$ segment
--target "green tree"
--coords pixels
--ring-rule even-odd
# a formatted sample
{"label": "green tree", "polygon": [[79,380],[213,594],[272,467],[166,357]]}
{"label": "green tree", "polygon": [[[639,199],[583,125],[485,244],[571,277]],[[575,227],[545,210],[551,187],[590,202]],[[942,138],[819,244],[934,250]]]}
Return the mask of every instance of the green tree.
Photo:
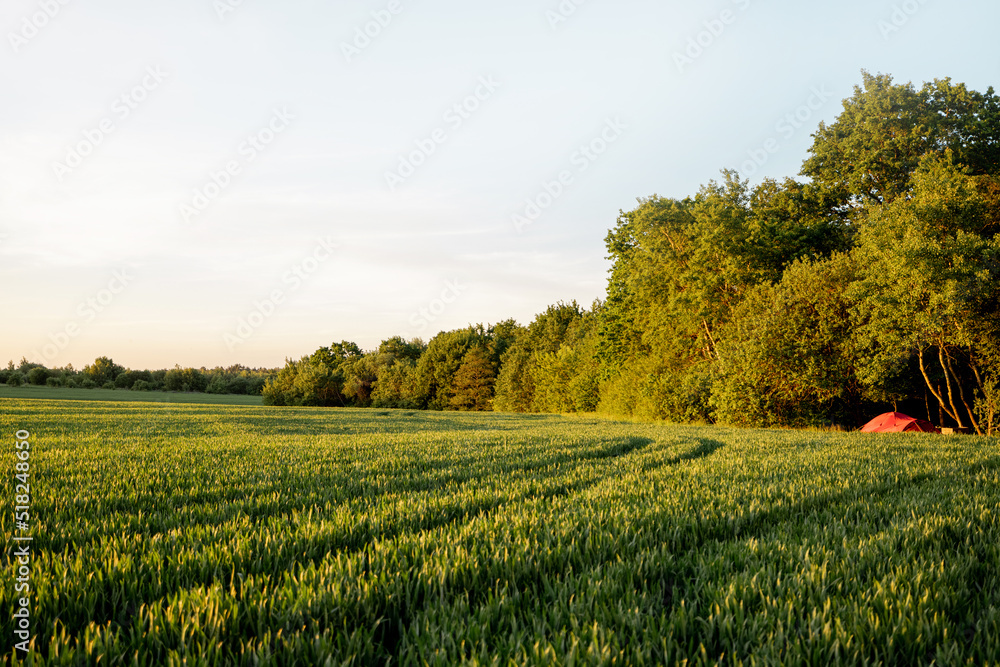
{"label": "green tree", "polygon": [[30,362],[26,357],[22,356],[17,369],[23,376],[27,376],[28,373],[35,368],[42,367],[44,366],[38,363]]}
{"label": "green tree", "polygon": [[407,341],[402,336],[395,336],[383,341],[378,348],[378,353],[386,355],[391,355],[391,360],[400,360],[407,359],[416,362],[426,350],[427,346],[421,339],[417,338]]}
{"label": "green tree", "polygon": [[511,318],[488,327],[487,335],[490,340],[488,354],[494,375],[499,374],[505,354],[527,330]]}
{"label": "green tree", "polygon": [[102,386],[109,381],[112,382],[126,370],[108,357],[103,356],[96,359],[93,364],[85,366],[83,370],[84,376],[98,386]]}
{"label": "green tree", "polygon": [[603,303],[595,302],[591,311],[583,311],[566,327],[558,350],[553,352],[540,349],[534,353],[535,367],[533,373],[535,388],[532,406],[534,411],[563,413],[595,410],[599,400],[599,363],[597,357],[597,323]]}
{"label": "green tree", "polygon": [[847,295],[848,288],[856,280],[856,268],[850,254],[838,254],[826,260],[796,262],[787,268],[779,283],[764,283],[754,288],[737,309],[723,336],[722,349],[726,362],[714,383],[712,399],[715,418],[726,423],[744,426],[799,426],[820,424],[832,419],[845,423],[857,422],[862,391],[856,377],[856,353],[852,346],[850,313],[853,302]]}
{"label": "green tree", "polygon": [[809,157],[803,164],[802,173],[840,199],[844,204],[863,208],[893,201],[910,192],[911,178],[926,153],[950,151],[975,174],[996,173],[1000,164],[1000,100],[990,88],[985,94],[968,90],[964,84],[952,84],[950,79],[936,80],[918,90],[910,83],[903,85],[894,84],[890,75],[863,73],[863,85],[855,88],[854,95],[843,102],[843,111],[832,125],[820,124]]}
{"label": "green tree", "polygon": [[378,377],[378,372],[380,364],[380,358],[385,359],[377,352],[343,364],[345,380],[343,391],[345,398],[349,400],[354,407],[367,407],[371,406],[373,389]]}
{"label": "green tree", "polygon": [[417,409],[422,407],[421,398],[417,390],[415,373],[416,364],[411,358],[403,358],[392,363],[379,366],[378,376],[374,384],[371,398],[373,407],[382,408],[394,408]]}
{"label": "green tree", "polygon": [[286,365],[278,372],[277,376],[268,380],[262,391],[265,405],[282,406],[330,406],[347,404],[342,394],[343,376],[339,369],[330,363],[329,348],[323,348],[309,357],[304,357],[297,361],[286,360]]}
{"label": "green tree", "polygon": [[992,197],[998,186],[996,177],[972,175],[969,169],[955,163],[952,156],[927,155],[914,176],[913,194],[875,211],[859,232],[856,252],[862,279],[855,285],[857,329],[855,335],[859,346],[866,351],[866,363],[859,368],[859,377],[876,394],[914,360],[927,387],[944,413],[959,426],[969,426],[983,432],[975,405],[988,406],[1000,368],[996,367],[995,351],[1000,344],[1000,207]]}
{"label": "green tree", "polygon": [[228,383],[225,377],[220,374],[213,374],[205,390],[205,393],[219,395],[228,393]]}
{"label": "green tree", "polygon": [[575,411],[575,405],[570,389],[570,383],[574,375],[576,358],[573,347],[563,344],[557,352],[537,352],[535,361],[537,366],[533,407],[539,412],[566,413]]}
{"label": "green tree", "polygon": [[405,408],[410,409],[422,407],[416,386],[415,370],[417,362],[427,349],[427,344],[418,338],[407,341],[401,337],[395,336],[382,342],[372,360],[375,376],[371,386],[370,398],[372,406],[383,408]]}
{"label": "green tree", "polygon": [[454,391],[453,380],[468,351],[474,347],[486,347],[489,343],[485,328],[481,324],[453,331],[440,333],[431,339],[426,350],[418,362],[413,374],[415,395],[420,406],[436,410],[443,410],[449,407]]}
{"label": "green tree", "polygon": [[600,409],[614,413],[673,420],[707,419],[711,379],[724,362],[719,349],[720,328],[724,327],[750,287],[765,281],[777,280],[785,266],[799,257],[821,255],[840,243],[829,238],[842,238],[837,218],[813,214],[796,218],[802,208],[817,208],[793,183],[780,186],[769,180],[751,192],[734,172],[724,172],[725,183],[709,182],[694,199],[677,200],[654,197],[640,201],[640,207],[622,215],[606,240],[613,266],[609,280],[607,305],[602,309],[598,351],[604,388]]}
{"label": "green tree", "polygon": [[504,354],[500,373],[495,385],[494,410],[502,412],[530,412],[533,406],[535,386],[534,375],[536,364],[533,352],[528,342],[518,343],[514,345]]}
{"label": "green tree", "polygon": [[453,390],[449,403],[452,409],[463,411],[487,411],[492,409],[494,374],[493,366],[486,352],[478,347],[473,347],[466,354],[452,381]]}
{"label": "green tree", "polygon": [[175,369],[168,370],[164,378],[164,388],[169,391],[186,392],[204,392],[208,385],[209,379],[203,372],[197,369],[189,368],[182,368],[176,365]]}
{"label": "green tree", "polygon": [[32,369],[28,372],[27,377],[28,382],[33,385],[40,386],[45,385],[50,375],[50,371],[43,366],[39,366]]}
{"label": "green tree", "polygon": [[152,382],[152,374],[148,371],[141,371],[127,370],[116,377],[115,382],[115,386],[119,388],[131,389],[136,381],[143,380],[147,382]]}
{"label": "green tree", "polygon": [[510,327],[511,340],[503,354],[495,389],[496,395],[494,406],[497,411],[526,412],[536,412],[544,410],[546,406],[536,401],[536,382],[540,361],[545,355],[557,353],[564,343],[571,326],[582,318],[584,312],[574,300],[569,304],[561,302],[548,307],[544,313],[540,313],[524,331]]}
{"label": "green tree", "polygon": [[261,390],[266,405],[287,406],[369,406],[373,383],[376,376],[370,360],[354,342],[342,341],[318,349],[311,355],[296,361],[286,359],[286,365],[274,376],[267,379]]}

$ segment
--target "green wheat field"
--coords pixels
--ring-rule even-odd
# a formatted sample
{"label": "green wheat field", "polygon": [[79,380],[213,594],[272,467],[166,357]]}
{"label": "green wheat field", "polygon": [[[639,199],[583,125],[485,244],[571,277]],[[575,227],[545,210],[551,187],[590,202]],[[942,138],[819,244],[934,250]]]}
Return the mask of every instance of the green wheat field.
{"label": "green wheat field", "polygon": [[[7,494],[0,524],[12,545],[16,430],[31,432],[32,660],[35,665],[297,665],[552,664],[827,665],[996,664],[1000,659],[1000,452],[996,439],[955,436],[877,435],[640,424],[576,417],[114,402],[0,399]],[[15,559],[8,545],[0,574],[0,637],[14,637]],[[4,640],[6,663],[17,664],[17,656]]]}

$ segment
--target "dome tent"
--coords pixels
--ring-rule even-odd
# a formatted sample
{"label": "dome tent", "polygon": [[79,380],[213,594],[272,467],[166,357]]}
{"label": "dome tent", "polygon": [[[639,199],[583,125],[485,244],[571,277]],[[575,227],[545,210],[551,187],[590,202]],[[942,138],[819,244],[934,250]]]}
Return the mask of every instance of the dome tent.
{"label": "dome tent", "polygon": [[916,432],[939,433],[942,432],[930,422],[914,418],[898,412],[890,412],[878,416],[862,427],[860,431],[869,433],[880,432]]}

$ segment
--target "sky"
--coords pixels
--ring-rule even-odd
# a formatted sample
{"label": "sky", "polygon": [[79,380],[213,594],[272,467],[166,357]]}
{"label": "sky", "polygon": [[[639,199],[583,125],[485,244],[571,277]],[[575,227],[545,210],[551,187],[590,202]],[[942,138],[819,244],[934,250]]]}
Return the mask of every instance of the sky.
{"label": "sky", "polygon": [[440,331],[513,318],[526,325],[550,304],[575,300],[585,308],[604,294],[609,265],[603,240],[620,215],[649,195],[683,198],[733,168],[751,182],[797,175],[818,123],[834,121],[866,70],[917,84],[946,76],[981,91],[1000,83],[1000,4],[986,1],[875,0],[810,3],[794,1],[507,0],[503,3],[449,0],[178,0],[154,3],[119,0],[5,0],[0,11],[0,361],[24,358],[53,367],[82,367],[102,355],[130,368],[277,366],[335,341],[348,340],[370,350],[392,335],[429,339]]}

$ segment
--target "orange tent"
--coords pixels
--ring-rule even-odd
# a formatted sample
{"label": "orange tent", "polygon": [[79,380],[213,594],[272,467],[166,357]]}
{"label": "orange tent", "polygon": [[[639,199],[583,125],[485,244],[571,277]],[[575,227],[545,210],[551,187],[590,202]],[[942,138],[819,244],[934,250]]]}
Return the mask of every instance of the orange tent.
{"label": "orange tent", "polygon": [[891,412],[880,415],[862,427],[861,432],[917,432],[940,433],[940,430],[928,421],[917,419],[898,412]]}

